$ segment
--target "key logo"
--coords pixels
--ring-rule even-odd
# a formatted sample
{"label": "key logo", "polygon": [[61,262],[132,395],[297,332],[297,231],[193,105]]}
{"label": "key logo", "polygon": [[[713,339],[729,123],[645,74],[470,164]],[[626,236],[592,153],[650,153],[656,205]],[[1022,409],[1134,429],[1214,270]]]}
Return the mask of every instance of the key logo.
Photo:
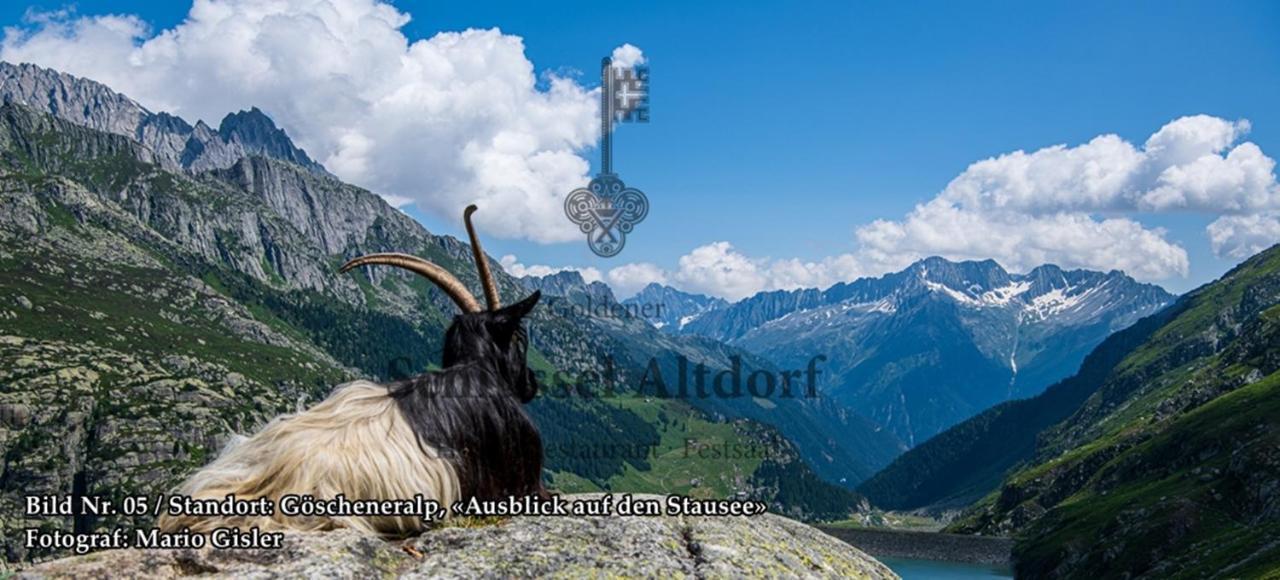
{"label": "key logo", "polygon": [[626,238],[648,214],[649,202],[642,191],[626,185],[612,169],[612,134],[616,123],[649,122],[649,71],[647,65],[624,68],[613,66],[611,59],[606,57],[602,60],[601,80],[601,160],[600,171],[589,183],[587,187],[573,190],[565,199],[565,215],[586,235],[589,248],[600,257],[614,257],[625,247]]}

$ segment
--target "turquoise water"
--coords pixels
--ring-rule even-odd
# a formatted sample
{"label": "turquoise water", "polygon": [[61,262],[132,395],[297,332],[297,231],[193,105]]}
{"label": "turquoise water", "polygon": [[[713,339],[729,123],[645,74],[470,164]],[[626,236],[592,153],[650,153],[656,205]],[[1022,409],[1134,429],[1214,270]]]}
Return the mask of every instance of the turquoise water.
{"label": "turquoise water", "polygon": [[1006,568],[982,565],[925,560],[896,559],[892,558],[878,558],[885,564],[905,580],[966,580],[989,579],[1005,579],[1012,578],[1012,572]]}

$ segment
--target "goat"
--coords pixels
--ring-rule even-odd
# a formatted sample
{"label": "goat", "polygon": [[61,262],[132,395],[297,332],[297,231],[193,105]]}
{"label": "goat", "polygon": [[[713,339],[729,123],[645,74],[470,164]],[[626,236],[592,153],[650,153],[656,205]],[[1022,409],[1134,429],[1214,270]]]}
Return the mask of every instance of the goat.
{"label": "goat", "polygon": [[[463,215],[489,309],[484,312],[459,279],[437,265],[412,255],[386,253],[372,254],[353,259],[340,268],[343,273],[365,265],[390,265],[414,272],[437,284],[461,309],[445,333],[441,370],[385,385],[360,380],[339,386],[328,398],[302,413],[277,417],[252,436],[228,447],[218,458],[179,486],[175,493],[198,499],[219,500],[232,493],[239,499],[269,498],[278,505],[281,495],[294,494],[334,499],[339,493],[352,500],[412,499],[419,494],[446,507],[459,500],[547,494],[541,483],[543,451],[539,431],[521,406],[535,397],[540,387],[526,361],[527,337],[521,322],[541,298],[538,291],[516,304],[501,308],[495,282],[469,217],[477,209],[472,204]],[[271,515],[222,516],[162,515],[156,525],[163,531],[208,533],[221,527],[258,528],[265,530],[323,530],[344,527],[385,536],[403,536],[421,531],[426,523],[416,516],[357,516],[285,517],[277,510]]]}

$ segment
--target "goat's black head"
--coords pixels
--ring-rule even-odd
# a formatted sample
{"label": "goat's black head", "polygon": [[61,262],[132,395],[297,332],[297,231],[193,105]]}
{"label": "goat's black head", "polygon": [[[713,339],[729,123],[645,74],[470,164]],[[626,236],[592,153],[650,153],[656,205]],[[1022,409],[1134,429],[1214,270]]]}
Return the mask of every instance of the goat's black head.
{"label": "goat's black head", "polygon": [[497,310],[461,314],[456,317],[446,333],[444,342],[442,366],[447,368],[457,364],[474,363],[490,365],[511,385],[514,393],[523,402],[528,402],[536,395],[539,387],[533,372],[527,367],[527,335],[522,324],[523,319],[537,303],[541,292],[535,292],[522,301]]}
{"label": "goat's black head", "polygon": [[443,353],[442,366],[447,368],[458,364],[477,363],[488,366],[510,384],[514,393],[523,403],[532,400],[539,388],[535,377],[527,365],[527,336],[521,322],[539,300],[541,292],[536,292],[518,303],[505,307],[501,306],[496,284],[470,219],[476,208],[473,204],[464,211],[464,219],[489,310],[482,310],[473,296],[455,276],[433,263],[411,255],[391,253],[370,254],[351,260],[341,268],[342,273],[361,265],[377,264],[391,265],[410,270],[429,279],[441,288],[458,306],[462,313],[456,317],[446,333]]}

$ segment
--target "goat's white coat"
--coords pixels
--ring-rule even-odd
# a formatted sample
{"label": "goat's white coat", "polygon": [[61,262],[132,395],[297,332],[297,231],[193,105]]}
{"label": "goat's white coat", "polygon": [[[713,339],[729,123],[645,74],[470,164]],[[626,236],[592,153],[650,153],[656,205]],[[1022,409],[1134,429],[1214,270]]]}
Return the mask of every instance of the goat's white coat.
{"label": "goat's white coat", "polygon": [[[247,500],[266,496],[278,505],[280,497],[291,493],[327,499],[343,493],[348,499],[411,499],[418,493],[447,507],[460,498],[459,477],[451,464],[425,442],[421,442],[384,386],[365,381],[357,381],[340,386],[328,398],[306,411],[277,418],[251,437],[229,444],[217,460],[195,473],[176,492],[200,499],[221,499],[230,494]],[[286,517],[277,510],[273,516],[247,517],[162,516],[158,524],[164,531],[178,531],[185,527],[197,532],[209,532],[219,527],[260,528],[266,530],[322,530],[344,527],[383,535],[404,535],[422,530],[425,523],[417,516]]]}

